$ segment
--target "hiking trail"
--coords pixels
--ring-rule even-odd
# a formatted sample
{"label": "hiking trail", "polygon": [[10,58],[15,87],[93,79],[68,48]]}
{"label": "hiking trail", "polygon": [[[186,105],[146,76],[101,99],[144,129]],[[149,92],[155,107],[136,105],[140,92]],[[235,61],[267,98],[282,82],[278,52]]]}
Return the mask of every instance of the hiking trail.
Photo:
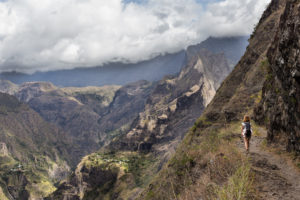
{"label": "hiking trail", "polygon": [[[267,131],[264,128],[260,127],[258,129],[259,135],[253,135],[250,141],[250,151],[248,155],[252,168],[255,173],[256,185],[257,190],[259,199],[270,200],[300,200],[300,171],[292,162],[292,161],[286,157],[288,156],[280,155],[270,151],[263,147],[263,141],[265,141],[267,135]],[[240,150],[246,153],[242,140],[239,140],[238,146]]]}

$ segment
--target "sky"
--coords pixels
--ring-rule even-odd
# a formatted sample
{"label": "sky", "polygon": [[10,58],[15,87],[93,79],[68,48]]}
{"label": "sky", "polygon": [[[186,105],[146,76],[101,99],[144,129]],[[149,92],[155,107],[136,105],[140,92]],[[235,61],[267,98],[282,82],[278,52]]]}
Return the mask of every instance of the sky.
{"label": "sky", "polygon": [[0,72],[13,70],[22,72],[31,73],[38,71],[44,71],[62,69],[70,69],[76,67],[86,67],[97,66],[116,61],[133,63],[149,59],[161,54],[178,52],[190,45],[199,43],[210,36],[222,37],[250,35],[270,0],[0,0]]}

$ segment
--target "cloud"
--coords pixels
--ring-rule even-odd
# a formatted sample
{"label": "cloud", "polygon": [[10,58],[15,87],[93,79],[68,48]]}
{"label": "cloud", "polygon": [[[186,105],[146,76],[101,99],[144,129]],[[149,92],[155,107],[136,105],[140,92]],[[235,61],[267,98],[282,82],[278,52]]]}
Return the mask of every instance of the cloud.
{"label": "cloud", "polygon": [[8,0],[0,2],[0,71],[8,71],[15,70],[25,72],[41,71],[72,68],[82,66],[97,66],[112,61],[135,62],[148,59],[158,54],[175,52],[185,48],[189,45],[198,43],[210,36],[230,36],[249,35],[270,0],[230,0],[218,1],[196,0],[128,0],[124,1],[120,0],[42,0]]}

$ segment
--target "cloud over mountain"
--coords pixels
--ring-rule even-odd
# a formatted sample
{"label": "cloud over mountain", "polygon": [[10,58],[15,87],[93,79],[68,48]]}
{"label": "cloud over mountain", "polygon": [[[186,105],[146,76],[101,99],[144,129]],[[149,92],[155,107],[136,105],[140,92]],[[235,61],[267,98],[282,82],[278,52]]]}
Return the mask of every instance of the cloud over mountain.
{"label": "cloud over mountain", "polygon": [[182,49],[192,44],[198,43],[210,36],[232,36],[247,35],[251,33],[261,14],[270,0],[230,0],[218,1],[196,0],[152,0],[134,1],[110,0],[45,0],[41,1],[35,0],[8,0],[0,2],[0,71],[16,70],[25,72],[29,72],[71,68],[81,66],[96,66],[112,61],[135,62],[149,58],[161,53],[171,53]]}

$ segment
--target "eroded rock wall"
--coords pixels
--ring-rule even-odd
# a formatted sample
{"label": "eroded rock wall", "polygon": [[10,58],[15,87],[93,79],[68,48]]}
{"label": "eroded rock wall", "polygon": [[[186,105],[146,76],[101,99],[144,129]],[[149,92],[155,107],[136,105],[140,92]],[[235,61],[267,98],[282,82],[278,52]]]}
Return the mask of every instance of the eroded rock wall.
{"label": "eroded rock wall", "polygon": [[255,110],[255,117],[257,121],[266,125],[268,129],[268,138],[269,142],[274,142],[287,148],[287,150],[292,150],[300,153],[300,82],[300,1],[292,0],[287,2],[284,13],[281,17],[279,28],[272,45],[268,52],[267,56],[269,64],[268,71],[262,94],[262,100],[259,106]]}

